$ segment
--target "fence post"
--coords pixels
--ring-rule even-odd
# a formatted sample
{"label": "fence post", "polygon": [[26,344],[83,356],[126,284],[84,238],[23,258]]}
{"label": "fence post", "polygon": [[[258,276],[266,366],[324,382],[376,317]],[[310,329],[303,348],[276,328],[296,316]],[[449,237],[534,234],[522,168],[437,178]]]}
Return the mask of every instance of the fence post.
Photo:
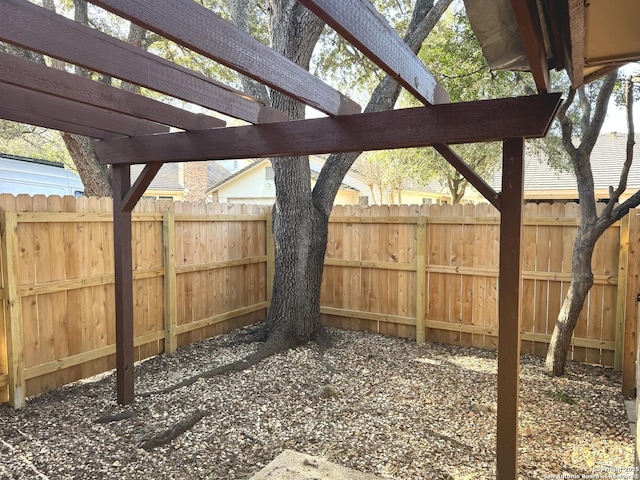
{"label": "fence post", "polygon": [[[636,347],[635,380],[633,390],[626,392],[625,393],[623,384],[623,396],[632,397],[634,392],[636,395],[635,403],[636,411],[636,421],[635,425],[636,431],[631,433],[635,433],[634,464],[637,470],[640,465],[640,454],[639,450],[640,446],[640,425],[637,418],[640,405],[640,395],[638,395],[636,390],[640,383],[640,345],[639,347],[640,339],[636,339],[635,345]],[[640,303],[638,303],[638,311],[636,325],[636,333],[640,327]],[[640,294],[636,298],[637,302],[640,302]]]}
{"label": "fence post", "polygon": [[177,323],[177,296],[175,258],[175,213],[166,211],[163,215],[163,238],[164,260],[164,316],[165,338],[165,353],[174,353],[177,348],[177,335],[176,331]]}
{"label": "fence post", "polygon": [[1,221],[2,247],[2,253],[4,261],[3,279],[6,297],[6,312],[5,316],[6,328],[7,355],[8,371],[9,403],[12,407],[17,409],[25,406],[26,382],[24,369],[22,306],[19,291],[18,252],[17,223],[17,214],[13,212],[3,212]]}
{"label": "fence post", "polygon": [[267,277],[266,286],[266,290],[267,308],[269,309],[271,305],[275,266],[275,247],[273,233],[273,219],[271,209],[267,208],[265,227],[266,231],[266,254],[267,258],[266,263],[266,273]]}
{"label": "fence post", "polygon": [[638,217],[637,210],[631,210],[628,215],[629,227],[629,238],[634,239],[634,241],[629,244],[627,270],[626,274],[628,286],[627,287],[627,297],[626,314],[624,328],[622,352],[622,392],[625,397],[634,397],[636,386],[636,357],[638,349],[637,345],[638,331],[638,325],[640,321],[640,300],[638,280],[640,276],[640,249],[635,240],[637,239],[639,234],[638,229]]}
{"label": "fence post", "polygon": [[419,346],[425,344],[425,327],[424,323],[425,317],[425,303],[426,281],[426,251],[427,247],[426,230],[426,218],[422,216],[417,219],[417,237],[416,286],[416,341]]}
{"label": "fence post", "polygon": [[616,305],[615,339],[614,366],[614,371],[622,371],[624,339],[624,327],[626,315],[627,286],[629,254],[629,220],[631,212],[621,219],[620,228],[618,278],[617,282]]}

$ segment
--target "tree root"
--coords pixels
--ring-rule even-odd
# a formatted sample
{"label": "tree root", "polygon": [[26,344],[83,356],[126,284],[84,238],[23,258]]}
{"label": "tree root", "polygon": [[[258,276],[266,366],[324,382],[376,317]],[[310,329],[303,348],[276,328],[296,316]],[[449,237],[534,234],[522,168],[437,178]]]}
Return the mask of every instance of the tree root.
{"label": "tree root", "polygon": [[143,442],[140,447],[145,450],[151,450],[155,448],[169,443],[174,439],[191,428],[205,416],[209,415],[209,411],[198,411],[186,419],[185,419],[177,423],[172,427],[156,434]]}
{"label": "tree root", "polygon": [[321,324],[319,324],[314,335],[313,339],[319,347],[321,356],[323,356],[326,351],[332,346],[332,339],[327,330],[325,326]]}
{"label": "tree root", "polygon": [[265,321],[257,324],[246,327],[237,333],[238,339],[223,343],[224,346],[232,346],[240,344],[262,343],[268,340],[268,330]]}
{"label": "tree root", "polygon": [[[254,352],[237,361],[205,371],[187,378],[175,384],[169,386],[163,389],[141,393],[137,395],[142,398],[150,397],[152,395],[169,393],[184,387],[192,385],[201,379],[243,371],[259,363],[270,356],[287,350],[296,346],[294,343],[277,335],[272,335]],[[318,329],[312,339],[319,345],[321,358],[323,357],[326,350],[331,347],[331,338],[326,329],[323,325],[319,325]],[[261,323],[260,327],[247,334],[264,333],[266,336],[266,329]]]}
{"label": "tree root", "polygon": [[215,376],[239,372],[247,369],[272,355],[289,349],[293,345],[282,345],[275,341],[267,341],[260,346],[256,351],[237,361],[217,367],[187,378],[175,384],[160,390],[141,393],[139,397],[145,398],[157,394],[166,394],[181,388],[192,385],[201,379],[210,378]]}

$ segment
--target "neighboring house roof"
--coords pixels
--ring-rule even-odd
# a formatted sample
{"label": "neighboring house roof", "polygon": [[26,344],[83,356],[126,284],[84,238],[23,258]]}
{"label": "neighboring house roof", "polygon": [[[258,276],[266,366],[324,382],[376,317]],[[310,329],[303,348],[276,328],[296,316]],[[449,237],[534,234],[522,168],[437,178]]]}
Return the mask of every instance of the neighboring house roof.
{"label": "neighboring house roof", "polygon": [[427,184],[422,186],[418,186],[410,181],[405,181],[403,184],[403,189],[409,191],[428,193],[433,193],[450,195],[447,184],[437,180],[430,180]]}
{"label": "neighboring house roof", "polygon": [[[265,158],[266,159],[258,159],[253,163],[248,165],[234,173],[224,178],[220,181],[214,184],[208,188],[207,193],[210,193],[218,189],[225,184],[248,171],[257,167],[264,162],[270,162],[270,160]],[[311,156],[310,160],[311,178],[316,181],[326,159],[318,156]],[[362,190],[356,185],[348,183],[348,177],[345,177],[345,181],[341,185],[341,189],[348,189],[356,191]]]}
{"label": "neighboring house roof", "polygon": [[[175,163],[165,163],[159,170],[147,189],[151,190],[174,191],[179,192],[184,189],[184,185],[180,183],[179,164]],[[137,165],[131,165],[131,173],[132,181],[136,180],[144,167],[144,165],[135,164]]]}
{"label": "neighboring house roof", "polygon": [[217,161],[207,161],[207,172],[208,180],[207,184],[208,188],[222,181],[233,173],[224,167]]}
{"label": "neighboring house roof", "polygon": [[[608,190],[609,186],[617,187],[620,177],[621,170],[626,157],[626,151],[627,135],[621,134],[604,134],[599,136],[591,155],[591,165],[596,190]],[[525,196],[528,191],[547,191],[551,193],[555,191],[577,191],[576,177],[572,171],[559,171],[552,168],[545,159],[527,152],[525,156]],[[630,169],[627,184],[629,189],[640,190],[640,151],[636,148],[634,152],[634,160]],[[501,181],[502,173],[499,169],[494,175],[491,183],[498,191],[501,187]],[[640,135],[636,135],[636,144],[640,143]]]}
{"label": "neighboring house roof", "polygon": [[[148,188],[149,190],[170,191],[181,192],[185,189],[180,171],[181,165],[178,163],[165,163],[158,172]],[[217,161],[207,161],[207,184],[209,188],[213,185],[220,182],[231,175],[230,171],[223,167]],[[131,166],[131,172],[132,180],[135,181],[145,166],[137,164]]]}
{"label": "neighboring house roof", "polygon": [[[366,187],[366,185],[353,175],[353,169],[351,169],[343,179],[341,186],[342,189],[357,191],[363,191]],[[312,172],[312,178],[316,180],[325,163],[328,158],[328,155],[313,155],[309,157],[310,163],[310,168]]]}
{"label": "neighboring house roof", "polygon": [[218,189],[223,185],[228,182],[243,174],[243,173],[256,167],[260,164],[264,162],[268,161],[268,159],[259,159],[254,162],[235,172],[210,185],[207,190],[207,194]]}

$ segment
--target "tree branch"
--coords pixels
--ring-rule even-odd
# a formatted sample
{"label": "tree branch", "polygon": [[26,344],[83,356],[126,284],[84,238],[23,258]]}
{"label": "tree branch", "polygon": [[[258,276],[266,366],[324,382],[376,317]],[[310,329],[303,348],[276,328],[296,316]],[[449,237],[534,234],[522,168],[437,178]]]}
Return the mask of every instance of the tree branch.
{"label": "tree branch", "polygon": [[[248,33],[250,32],[249,23],[249,12],[256,8],[257,0],[233,0],[231,3],[231,19],[233,24],[238,28]],[[269,105],[269,93],[266,86],[244,75],[239,74],[239,76],[244,92],[253,97],[262,100],[267,105]]]}
{"label": "tree branch", "polygon": [[[634,82],[628,77],[626,85],[626,104],[628,132],[626,150],[626,157],[620,182],[617,191],[618,195],[616,201],[626,188],[628,173],[633,160],[635,141],[635,128],[633,114],[634,95],[633,94]],[[627,214],[629,210],[640,205],[640,189],[624,202],[615,208],[611,214],[612,222],[619,220]],[[611,204],[612,199],[608,200]]]}
{"label": "tree branch", "polygon": [[590,129],[591,113],[591,104],[588,97],[586,93],[585,86],[581,86],[577,91],[580,105],[582,109],[582,114],[580,119],[583,135],[587,133]]}
{"label": "tree branch", "polygon": [[517,82],[523,89],[526,95],[533,95],[537,94],[536,90],[525,80],[520,72],[515,72],[515,77]]}
{"label": "tree branch", "polygon": [[570,88],[566,99],[559,108],[557,115],[558,121],[560,122],[562,133],[562,142],[565,149],[570,155],[572,158],[576,151],[576,149],[572,143],[573,129],[573,124],[571,120],[567,115],[567,111],[572,104],[575,98],[576,90],[572,88]]}
{"label": "tree branch", "polygon": [[[617,79],[617,70],[614,70],[605,76],[596,100],[596,104],[591,121],[587,118],[588,126],[583,135],[583,139],[579,148],[584,149],[590,155],[597,140],[604,122],[610,98]],[[591,107],[589,104],[589,112],[591,112]]]}
{"label": "tree branch", "polygon": [[[362,152],[350,152],[330,155],[320,173],[313,191],[312,199],[314,207],[328,216],[331,211],[335,197],[345,176],[354,162]],[[441,0],[434,6],[432,0],[417,0],[409,27],[404,37],[404,41],[416,54],[420,49],[424,41],[444,12],[452,2],[452,0]],[[400,85],[387,74],[375,89],[367,106],[364,111],[369,112],[388,110],[392,109],[401,91]]]}

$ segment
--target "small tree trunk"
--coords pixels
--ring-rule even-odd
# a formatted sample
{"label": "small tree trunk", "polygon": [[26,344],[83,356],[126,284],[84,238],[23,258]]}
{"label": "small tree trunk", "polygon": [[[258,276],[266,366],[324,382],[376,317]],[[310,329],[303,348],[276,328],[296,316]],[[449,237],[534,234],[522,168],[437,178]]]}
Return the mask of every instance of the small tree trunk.
{"label": "small tree trunk", "polygon": [[572,335],[577,323],[585,301],[594,281],[591,269],[591,259],[598,236],[589,235],[585,233],[585,228],[581,226],[574,244],[572,258],[572,269],[571,284],[557,319],[552,335],[546,357],[544,371],[548,374],[561,377],[564,373]]}
{"label": "small tree trunk", "polygon": [[[584,88],[578,90],[570,89],[566,100],[557,113],[562,130],[562,143],[570,158],[576,178],[580,203],[580,224],[573,248],[571,269],[572,273],[571,284],[554,328],[546,358],[544,372],[557,377],[564,374],[571,338],[586,298],[593,284],[593,275],[591,269],[591,260],[597,240],[612,223],[626,214],[631,203],[628,199],[623,205],[613,208],[626,186],[626,173],[621,174],[619,189],[610,188],[611,197],[599,217],[596,204],[594,181],[590,161],[590,156],[605,118],[607,107],[617,76],[615,70],[605,77],[593,105]],[[581,142],[577,147],[574,145],[573,122],[566,114],[569,107],[578,93],[581,123],[583,128]],[[632,160],[628,158],[624,168],[627,173]]]}

